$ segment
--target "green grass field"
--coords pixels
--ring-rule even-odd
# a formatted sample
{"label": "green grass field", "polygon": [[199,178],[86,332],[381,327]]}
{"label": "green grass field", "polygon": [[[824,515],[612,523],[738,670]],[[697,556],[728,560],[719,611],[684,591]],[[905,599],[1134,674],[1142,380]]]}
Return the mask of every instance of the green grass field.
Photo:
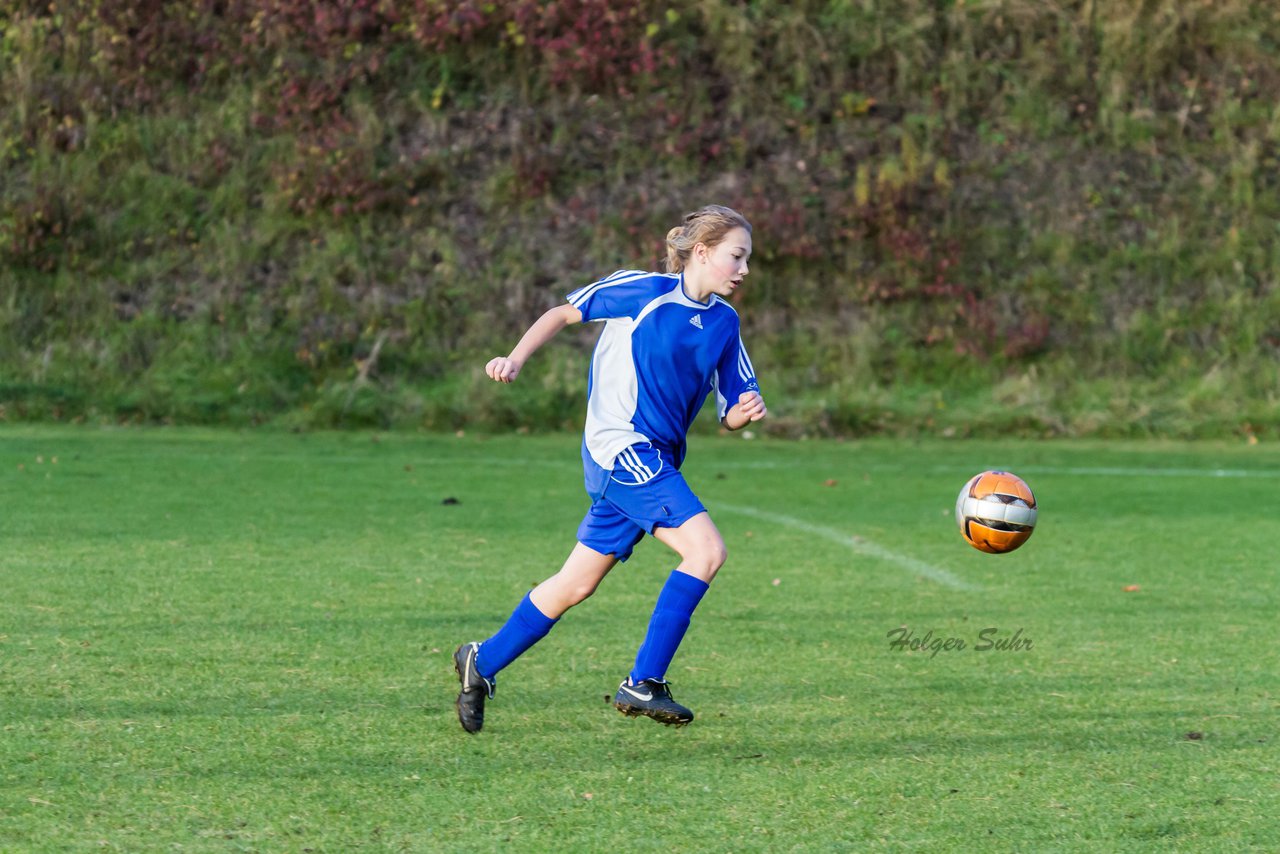
{"label": "green grass field", "polygon": [[[496,630],[529,586],[559,568],[585,507],[575,435],[478,437],[5,427],[0,433],[0,851],[77,851],[626,850],[1231,851],[1280,849],[1276,669],[1280,449],[1272,445],[1054,442],[799,442],[696,436],[685,471],[723,531],[731,556],[698,613],[670,674],[677,697],[700,715],[681,731],[622,717],[603,701],[627,670],[673,556],[650,539],[540,645],[502,674],[484,734],[464,735],[453,714],[452,648]],[[973,472],[1008,467],[1029,481],[1041,502],[1040,527],[1022,551],[985,556],[962,543],[951,516],[956,492]],[[905,626],[916,639],[961,639],[964,649],[894,650],[890,633]],[[978,650],[983,630],[1020,648]]]}

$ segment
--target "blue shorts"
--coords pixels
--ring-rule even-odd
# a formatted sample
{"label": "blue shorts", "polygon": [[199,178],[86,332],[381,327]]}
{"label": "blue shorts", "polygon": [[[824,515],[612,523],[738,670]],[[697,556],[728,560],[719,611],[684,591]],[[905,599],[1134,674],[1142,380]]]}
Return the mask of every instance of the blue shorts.
{"label": "blue shorts", "polygon": [[634,547],[646,533],[651,534],[656,527],[676,528],[705,509],[677,469],[666,460],[662,452],[646,443],[628,447],[618,455],[602,496],[594,501],[577,531],[577,541],[602,554],[613,554],[621,561],[627,561]]}

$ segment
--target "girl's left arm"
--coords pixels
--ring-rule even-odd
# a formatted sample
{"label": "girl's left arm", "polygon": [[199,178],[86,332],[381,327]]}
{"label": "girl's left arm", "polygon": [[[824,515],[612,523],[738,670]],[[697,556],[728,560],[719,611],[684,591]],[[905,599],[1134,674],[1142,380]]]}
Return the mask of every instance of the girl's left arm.
{"label": "girl's left arm", "polygon": [[738,402],[727,411],[721,422],[724,427],[730,430],[738,430],[750,423],[760,420],[767,416],[767,408],[763,399],[758,391],[748,391],[741,394]]}
{"label": "girl's left arm", "polygon": [[763,400],[751,361],[740,334],[735,334],[725,347],[718,362],[715,385],[720,406],[727,406],[734,392],[738,393],[737,402],[726,408],[720,422],[727,430],[738,430],[753,422],[763,419],[767,414],[767,409]]}

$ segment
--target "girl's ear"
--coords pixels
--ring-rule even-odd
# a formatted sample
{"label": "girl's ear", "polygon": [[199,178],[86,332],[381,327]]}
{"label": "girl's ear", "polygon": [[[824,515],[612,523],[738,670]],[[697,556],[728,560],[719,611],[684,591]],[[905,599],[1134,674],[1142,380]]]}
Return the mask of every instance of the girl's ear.
{"label": "girl's ear", "polygon": [[692,256],[700,261],[705,263],[709,255],[709,249],[705,243],[699,242],[693,248],[691,252]]}

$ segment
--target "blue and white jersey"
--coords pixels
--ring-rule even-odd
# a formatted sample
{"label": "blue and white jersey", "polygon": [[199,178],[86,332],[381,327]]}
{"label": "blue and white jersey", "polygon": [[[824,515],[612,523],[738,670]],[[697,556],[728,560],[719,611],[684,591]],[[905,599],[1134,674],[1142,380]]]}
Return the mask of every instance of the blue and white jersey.
{"label": "blue and white jersey", "polygon": [[606,323],[595,349],[590,370],[583,453],[588,493],[599,496],[620,452],[634,444],[650,442],[678,469],[685,454],[687,433],[708,394],[715,392],[718,417],[722,419],[743,392],[759,390],[756,376],[740,336],[739,316],[729,303],[715,294],[704,304],[691,299],[684,291],[682,275],[622,270],[570,293],[566,299],[581,312],[584,322]]}

